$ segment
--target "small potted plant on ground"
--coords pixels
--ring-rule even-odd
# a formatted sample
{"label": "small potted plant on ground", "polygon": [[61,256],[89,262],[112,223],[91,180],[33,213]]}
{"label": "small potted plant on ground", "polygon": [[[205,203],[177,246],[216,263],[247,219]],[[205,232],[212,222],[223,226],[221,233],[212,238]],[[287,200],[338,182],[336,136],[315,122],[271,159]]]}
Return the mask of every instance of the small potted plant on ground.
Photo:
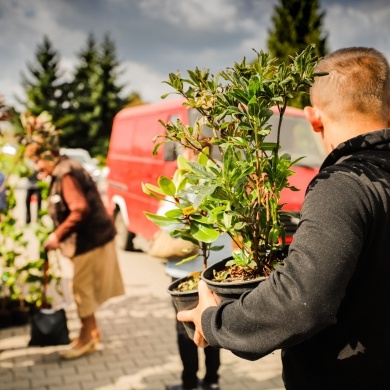
{"label": "small potted plant on ground", "polygon": [[[40,250],[38,261],[30,259],[31,254],[28,248],[29,242],[25,235],[26,227],[18,223],[18,219],[15,215],[16,201],[13,187],[8,185],[6,189],[6,194],[7,208],[1,212],[0,237],[0,275],[1,279],[0,298],[0,317],[5,319],[1,322],[0,327],[4,326],[22,325],[28,322],[30,310],[40,305],[42,299],[43,289],[42,283],[43,265],[42,250]],[[48,236],[49,228],[42,219],[46,212],[42,210],[36,225],[33,229],[41,248],[42,241]],[[60,280],[58,276],[50,274],[50,279],[58,284]]]}
{"label": "small potted plant on ground", "polygon": [[[280,132],[284,113],[290,99],[307,90],[316,76],[323,75],[313,72],[318,59],[314,53],[314,46],[310,45],[302,52],[291,59],[291,63],[278,65],[264,52],[257,53],[257,60],[248,64],[245,58],[234,66],[213,76],[206,70],[188,71],[188,79],[183,79],[180,74],[170,74],[168,84],[180,95],[186,98],[185,106],[199,110],[199,117],[194,126],[183,125],[181,121],[165,123],[161,122],[166,131],[161,142],[156,145],[155,152],[164,141],[173,141],[200,154],[197,162],[178,160],[178,169],[173,179],[161,177],[157,186],[144,185],[144,192],[161,200],[167,195],[176,207],[164,216],[146,214],[148,218],[160,226],[181,223],[183,227],[173,230],[171,235],[195,242],[201,247],[206,263],[208,251],[220,233],[229,233],[237,248],[231,259],[225,260],[204,271],[202,276],[214,291],[219,285],[230,288],[238,282],[244,285],[244,289],[252,288],[271,273],[273,269],[282,263],[285,256],[285,232],[281,217],[284,212],[279,200],[281,191],[287,188],[297,190],[289,185],[289,177],[294,174],[292,167],[300,158],[292,161],[290,154],[280,152]],[[206,142],[219,150],[221,159],[215,159],[208,148],[203,148],[204,128],[212,129]],[[277,106],[279,117],[277,128],[272,128],[268,122],[273,113],[272,106]],[[277,132],[276,142],[268,142],[267,137],[271,131]],[[239,296],[241,291],[234,288],[232,293]]]}
{"label": "small potted plant on ground", "polygon": [[[47,213],[46,209],[40,210],[37,222],[30,228],[20,224],[18,218],[15,214],[17,205],[15,193],[16,185],[9,180],[11,176],[15,179],[28,176],[28,170],[23,159],[24,144],[20,133],[18,135],[20,145],[17,154],[4,161],[0,160],[0,169],[5,175],[5,180],[0,186],[0,190],[4,190],[6,206],[0,212],[0,327],[22,325],[28,322],[31,311],[41,306],[44,293],[43,279],[44,255],[42,244],[46,239],[51,229],[51,221],[46,219]],[[28,247],[29,243],[25,233],[27,229],[32,230],[38,242],[39,248],[38,258],[31,256],[35,259],[30,258],[31,252]],[[48,276],[48,282],[55,285],[56,290],[60,295],[60,276],[51,271]],[[47,198],[49,186],[48,182],[40,182],[43,199]],[[47,117],[45,113],[37,118],[41,120]],[[0,114],[2,108],[0,98]],[[0,133],[0,146],[2,142]]]}

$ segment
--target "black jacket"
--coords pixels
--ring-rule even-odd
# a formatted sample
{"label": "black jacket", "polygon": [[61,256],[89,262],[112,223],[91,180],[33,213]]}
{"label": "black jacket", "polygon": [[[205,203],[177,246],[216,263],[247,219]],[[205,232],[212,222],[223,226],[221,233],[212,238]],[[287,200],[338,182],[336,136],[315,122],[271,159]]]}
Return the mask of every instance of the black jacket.
{"label": "black jacket", "polygon": [[226,301],[216,308],[208,308],[201,319],[205,336],[210,345],[225,348],[246,359],[255,360],[277,349],[282,349],[283,375],[287,390],[347,390],[390,389],[390,261],[390,128],[356,137],[339,146],[326,158],[318,174],[308,187],[301,214],[301,219],[287,258],[284,265],[276,270],[254,290],[241,297],[239,301]]}

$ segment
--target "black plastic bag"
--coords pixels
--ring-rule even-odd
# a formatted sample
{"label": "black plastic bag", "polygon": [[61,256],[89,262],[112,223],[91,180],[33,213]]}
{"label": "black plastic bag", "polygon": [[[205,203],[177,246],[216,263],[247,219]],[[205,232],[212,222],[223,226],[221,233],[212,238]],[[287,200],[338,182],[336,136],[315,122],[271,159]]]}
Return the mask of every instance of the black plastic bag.
{"label": "black plastic bag", "polygon": [[47,251],[44,252],[45,258],[43,273],[43,291],[42,306],[38,308],[33,309],[31,313],[30,323],[31,327],[31,337],[28,346],[53,346],[70,344],[69,332],[67,324],[67,319],[65,310],[63,308],[59,309],[51,309],[47,299],[48,274],[49,264],[47,253]]}
{"label": "black plastic bag", "polygon": [[31,319],[31,338],[28,345],[31,346],[48,346],[65,345],[70,343],[69,332],[67,325],[66,311],[63,309],[56,310],[52,309],[37,309],[32,312]]}

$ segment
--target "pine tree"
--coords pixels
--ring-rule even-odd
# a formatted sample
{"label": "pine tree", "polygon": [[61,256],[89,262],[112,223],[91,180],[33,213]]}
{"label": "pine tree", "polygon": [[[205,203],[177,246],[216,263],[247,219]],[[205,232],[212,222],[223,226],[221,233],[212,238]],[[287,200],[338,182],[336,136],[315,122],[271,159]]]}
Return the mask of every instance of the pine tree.
{"label": "pine tree", "polygon": [[62,74],[59,69],[60,59],[60,55],[53,47],[51,42],[47,36],[44,36],[43,43],[38,45],[35,54],[36,64],[27,63],[27,66],[30,73],[30,79],[22,72],[22,83],[26,96],[26,100],[18,99],[20,103],[24,104],[29,112],[35,115],[39,115],[43,111],[47,111],[52,115],[53,121],[56,125],[62,115],[63,93],[63,87]]}
{"label": "pine tree", "polygon": [[117,58],[115,45],[108,34],[104,37],[102,44],[98,45],[93,35],[89,34],[85,45],[77,55],[79,64],[74,70],[71,81],[65,82],[59,69],[60,59],[58,52],[54,49],[49,39],[45,36],[42,44],[38,45],[35,53],[37,64],[27,64],[28,69],[31,74],[30,79],[22,73],[22,84],[27,97],[25,101],[19,100],[33,115],[38,115],[43,111],[47,111],[52,115],[54,124],[61,130],[61,145],[65,147],[82,148],[87,150],[93,155],[107,155],[108,146],[113,119],[116,113],[128,103],[131,96],[127,99],[121,97],[123,86],[118,84],[120,62]]}
{"label": "pine tree", "polygon": [[62,131],[61,142],[64,146],[91,150],[94,144],[94,139],[89,138],[90,127],[93,120],[93,113],[95,109],[96,102],[93,101],[93,85],[97,84],[99,76],[99,51],[95,39],[91,33],[87,39],[85,46],[77,53],[79,64],[75,69],[73,79],[68,85],[66,93],[69,104],[68,115],[68,119],[66,125],[62,127]]}
{"label": "pine tree", "polygon": [[90,34],[84,47],[78,55],[79,63],[75,70],[74,77],[68,94],[70,105],[70,120],[66,128],[63,128],[62,143],[69,147],[80,147],[88,150],[93,155],[106,155],[107,153],[113,118],[118,111],[125,105],[126,101],[120,97],[123,86],[118,85],[117,80],[119,75],[118,70],[120,64],[116,56],[115,45],[108,35],[105,36],[102,44],[98,46],[92,34]]}
{"label": "pine tree", "polygon": [[[319,0],[279,0],[279,4],[275,6],[274,13],[272,18],[273,24],[273,28],[269,30],[269,35],[267,43],[268,50],[273,57],[277,57],[279,61],[289,63],[290,56],[294,56],[303,50],[310,44],[316,44],[316,52],[319,57],[326,55],[328,51],[327,46],[327,35],[323,33],[323,20],[325,16],[325,11],[319,11]],[[297,99],[289,103],[297,107],[303,107],[311,104],[308,95],[303,94]]]}
{"label": "pine tree", "polygon": [[117,80],[120,74],[118,69],[120,65],[116,55],[116,51],[114,43],[107,33],[102,42],[99,62],[100,74],[94,92],[97,98],[97,104],[94,111],[95,117],[95,126],[91,126],[90,131],[90,136],[96,137],[97,141],[92,150],[93,154],[107,154],[113,119],[116,113],[125,106],[126,102],[119,96],[124,86],[118,85]]}

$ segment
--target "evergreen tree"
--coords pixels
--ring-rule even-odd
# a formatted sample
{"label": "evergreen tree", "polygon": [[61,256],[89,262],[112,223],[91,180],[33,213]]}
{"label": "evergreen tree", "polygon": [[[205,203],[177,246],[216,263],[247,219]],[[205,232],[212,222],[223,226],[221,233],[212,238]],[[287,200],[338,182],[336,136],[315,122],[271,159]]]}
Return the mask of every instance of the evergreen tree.
{"label": "evergreen tree", "polygon": [[57,126],[62,115],[63,93],[63,88],[62,75],[59,69],[60,59],[60,55],[53,47],[48,37],[44,35],[43,43],[38,45],[35,54],[36,64],[27,63],[27,66],[30,73],[30,78],[22,72],[22,85],[25,91],[27,97],[25,101],[19,99],[19,102],[26,106],[27,110],[33,114],[38,116],[43,110],[48,112],[52,115],[53,121]]}
{"label": "evergreen tree", "polygon": [[78,55],[79,65],[75,68],[73,79],[68,85],[66,93],[69,104],[69,114],[67,124],[62,129],[61,143],[65,146],[70,147],[79,147],[90,151],[94,144],[94,140],[89,138],[89,131],[93,118],[93,114],[96,104],[93,100],[93,85],[98,84],[99,72],[99,51],[94,37],[90,34],[87,39],[85,47],[81,49]]}
{"label": "evergreen tree", "polygon": [[42,111],[47,111],[51,114],[56,127],[62,130],[61,137],[61,145],[65,147],[78,147],[88,150],[93,155],[106,155],[108,147],[113,119],[116,113],[130,101],[140,99],[137,93],[130,95],[128,99],[120,98],[123,86],[118,84],[120,62],[117,58],[115,45],[107,33],[104,38],[102,44],[98,45],[93,35],[89,34],[85,45],[77,55],[79,63],[75,69],[71,81],[65,82],[59,69],[60,57],[57,51],[53,47],[49,39],[45,36],[42,44],[38,45],[35,55],[37,64],[27,64],[30,74],[30,79],[22,73],[22,84],[27,97],[25,101],[19,100],[33,114],[38,116]]}
{"label": "evergreen tree", "polygon": [[69,147],[80,147],[88,150],[93,155],[106,155],[114,116],[127,102],[119,96],[124,86],[117,85],[119,62],[116,56],[115,45],[108,35],[105,36],[102,45],[98,46],[92,34],[88,36],[85,48],[78,55],[80,64],[76,68],[68,95],[70,104],[70,120],[66,128],[63,128],[62,143]]}
{"label": "evergreen tree", "polygon": [[102,42],[99,62],[100,72],[95,89],[97,104],[94,111],[95,117],[94,125],[90,129],[90,136],[96,137],[96,142],[92,152],[96,154],[107,154],[113,119],[116,113],[125,106],[126,101],[119,96],[124,86],[116,84],[119,76],[119,62],[116,55],[116,51],[114,43],[107,33]]}
{"label": "evergreen tree", "polygon": [[[290,56],[294,56],[303,50],[310,44],[316,44],[316,52],[319,57],[323,56],[328,53],[327,44],[327,35],[323,33],[323,20],[325,16],[325,11],[319,11],[319,0],[279,0],[279,4],[275,6],[274,13],[272,18],[273,24],[273,28],[269,30],[269,35],[267,43],[268,50],[273,57],[277,57],[279,61],[289,63]],[[303,107],[310,104],[309,96],[303,93],[300,97],[289,103],[297,107]]]}

